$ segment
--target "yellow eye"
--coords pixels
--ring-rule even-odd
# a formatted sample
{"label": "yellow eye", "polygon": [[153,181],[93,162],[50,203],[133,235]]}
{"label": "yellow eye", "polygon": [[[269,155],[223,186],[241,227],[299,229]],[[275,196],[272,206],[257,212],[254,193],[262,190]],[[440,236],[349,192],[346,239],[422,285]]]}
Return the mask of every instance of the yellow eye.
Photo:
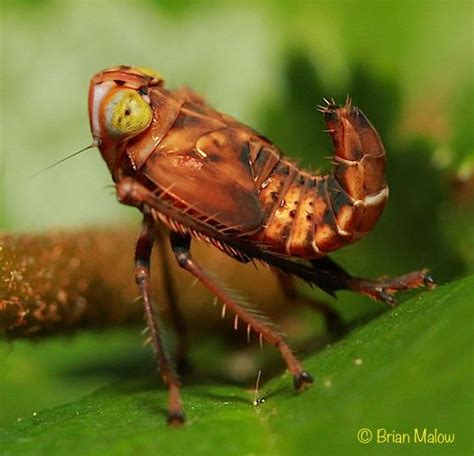
{"label": "yellow eye", "polygon": [[130,136],[136,135],[145,129],[150,125],[152,118],[152,110],[150,106],[136,90],[126,89],[121,89],[116,91],[104,100],[104,121],[105,127],[109,135],[113,137]]}

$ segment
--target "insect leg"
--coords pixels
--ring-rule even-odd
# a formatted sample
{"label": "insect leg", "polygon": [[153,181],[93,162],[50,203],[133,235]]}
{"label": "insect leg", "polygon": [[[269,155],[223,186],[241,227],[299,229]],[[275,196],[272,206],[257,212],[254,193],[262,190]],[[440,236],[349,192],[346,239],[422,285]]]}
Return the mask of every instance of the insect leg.
{"label": "insect leg", "polygon": [[393,295],[399,291],[408,290],[425,286],[431,288],[435,287],[435,283],[432,277],[428,273],[427,269],[411,272],[395,278],[368,279],[352,276],[327,256],[310,261],[315,271],[324,275],[327,277],[333,291],[345,289],[366,295],[377,301],[382,301],[393,306],[396,302]]}
{"label": "insect leg", "polygon": [[274,330],[250,311],[236,302],[227,291],[218,286],[199,266],[193,259],[190,253],[190,237],[172,231],[170,238],[172,249],[179,265],[194,276],[207,288],[231,311],[268,342],[278,348],[287,365],[288,369],[293,375],[295,389],[301,390],[313,382],[311,375],[302,369],[302,367],[284,340],[283,337]]}
{"label": "insect leg", "polygon": [[284,294],[289,300],[296,301],[304,305],[308,305],[312,309],[319,313],[324,317],[328,331],[335,334],[341,333],[344,325],[338,313],[327,304],[324,302],[316,299],[312,299],[302,295],[295,286],[294,276],[282,272],[274,268],[274,271],[280,286]]}
{"label": "insect leg", "polygon": [[145,215],[142,228],[136,245],[135,262],[135,278],[141,292],[143,298],[146,318],[151,340],[157,361],[165,384],[168,388],[169,393],[168,410],[168,415],[167,420],[169,424],[177,425],[184,422],[184,416],[179,392],[180,388],[180,382],[176,374],[171,366],[164,349],[160,333],[160,326],[150,296],[150,260],[152,248],[156,237],[156,229],[150,216]]}
{"label": "insect leg", "polygon": [[169,260],[166,249],[165,238],[163,232],[159,230],[155,230],[156,236],[155,244],[160,253],[160,265],[165,297],[170,312],[171,322],[177,336],[176,365],[178,373],[182,374],[190,370],[190,365],[187,357],[188,347],[188,340],[186,323],[184,318],[177,303],[176,293],[170,268]]}
{"label": "insect leg", "polygon": [[396,304],[393,295],[397,292],[422,287],[435,288],[435,282],[426,269],[413,272],[394,278],[372,280],[352,276],[340,266],[327,256],[310,260],[309,264],[290,260],[264,252],[253,251],[251,255],[287,273],[298,277],[310,284],[314,284],[332,296],[335,296],[335,290],[349,290],[366,295],[378,301],[382,301],[391,305]]}

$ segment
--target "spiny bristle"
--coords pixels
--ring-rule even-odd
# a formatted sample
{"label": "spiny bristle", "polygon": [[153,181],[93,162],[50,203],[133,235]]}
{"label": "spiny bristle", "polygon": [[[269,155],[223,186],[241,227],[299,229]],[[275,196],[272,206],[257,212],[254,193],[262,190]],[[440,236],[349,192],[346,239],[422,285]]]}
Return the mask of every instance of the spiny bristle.
{"label": "spiny bristle", "polygon": [[349,111],[352,109],[352,100],[349,94],[348,93],[346,99],[345,103],[344,108]]}
{"label": "spiny bristle", "polygon": [[178,227],[175,223],[174,220],[170,219],[168,219],[170,227],[171,227],[173,231],[178,232],[179,232],[179,228]]}
{"label": "spiny bristle", "polygon": [[262,372],[260,369],[259,372],[258,371],[255,387],[255,392],[253,401],[253,405],[255,406],[259,405],[260,402],[258,398],[259,386]]}
{"label": "spiny bristle", "polygon": [[[246,299],[241,296],[234,290],[224,285],[221,280],[214,279],[212,274],[208,274],[213,282],[220,285],[219,287],[229,298],[229,303],[232,302],[240,307],[240,310],[245,312],[244,316],[240,313],[239,318],[249,324],[253,330],[253,325],[257,326],[262,325],[271,330],[280,337],[285,337],[261,310],[255,308],[248,303]],[[226,302],[224,302],[221,315],[224,319],[226,311]],[[254,323],[246,321],[250,318],[256,320]]]}
{"label": "spiny bristle", "polygon": [[332,112],[337,109],[339,109],[339,107],[336,102],[334,98],[328,99],[324,97],[323,96],[323,100],[325,104],[326,105],[318,105],[317,107],[318,111],[322,112],[324,114]]}

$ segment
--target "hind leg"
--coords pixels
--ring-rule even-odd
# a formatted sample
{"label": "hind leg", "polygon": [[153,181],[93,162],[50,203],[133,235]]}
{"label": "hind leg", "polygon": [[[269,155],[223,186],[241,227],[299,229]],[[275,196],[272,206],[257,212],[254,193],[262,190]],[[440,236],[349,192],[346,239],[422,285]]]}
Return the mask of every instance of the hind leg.
{"label": "hind leg", "polygon": [[256,251],[251,255],[266,262],[270,265],[279,269],[285,273],[298,277],[310,284],[317,286],[332,296],[339,290],[350,290],[368,296],[377,301],[382,301],[393,306],[396,302],[394,296],[398,292],[423,287],[434,288],[436,284],[426,269],[409,273],[395,278],[369,279],[352,276],[340,266],[327,256],[309,261],[309,264],[290,260],[266,252]]}
{"label": "hind leg", "polygon": [[433,288],[436,286],[434,280],[428,273],[427,269],[413,272],[394,278],[369,279],[352,276],[340,266],[328,257],[322,258],[310,261],[316,273],[322,276],[322,281],[331,292],[338,290],[350,290],[368,296],[377,301],[381,301],[393,306],[396,302],[394,295],[398,292],[423,287]]}

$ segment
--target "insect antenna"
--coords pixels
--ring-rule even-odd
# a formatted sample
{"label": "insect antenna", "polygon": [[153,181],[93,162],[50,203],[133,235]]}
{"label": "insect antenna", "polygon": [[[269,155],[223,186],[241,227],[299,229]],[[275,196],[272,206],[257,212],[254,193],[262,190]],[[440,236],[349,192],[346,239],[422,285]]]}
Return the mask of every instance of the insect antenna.
{"label": "insect antenna", "polygon": [[100,140],[96,139],[94,139],[94,140],[91,144],[84,148],[68,156],[63,158],[56,162],[33,174],[28,177],[28,181],[34,178],[52,168],[57,166],[65,161],[70,159],[80,154],[89,149],[97,147],[100,145]]}

